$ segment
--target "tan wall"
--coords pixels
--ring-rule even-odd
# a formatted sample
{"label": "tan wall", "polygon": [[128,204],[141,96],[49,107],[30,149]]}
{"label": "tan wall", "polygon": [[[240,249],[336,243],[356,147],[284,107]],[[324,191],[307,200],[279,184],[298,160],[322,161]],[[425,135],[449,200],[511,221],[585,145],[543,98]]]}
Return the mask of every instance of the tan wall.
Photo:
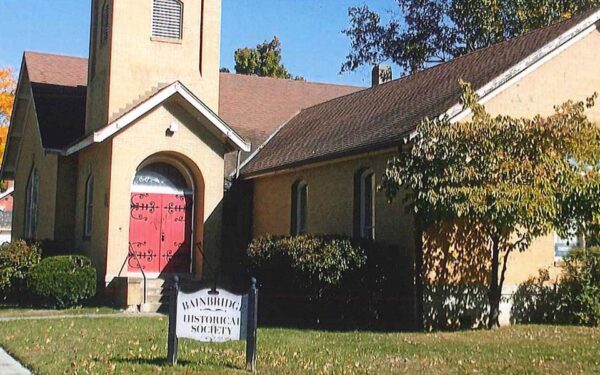
{"label": "tan wall", "polygon": [[[393,151],[369,155],[347,160],[256,179],[254,187],[254,196],[253,233],[255,237],[267,234],[278,235],[290,235],[291,199],[292,184],[301,179],[308,183],[308,203],[307,228],[309,233],[321,233],[353,235],[354,177],[358,170],[364,167],[370,167],[375,173],[375,181],[379,182],[387,161],[393,155]],[[386,243],[402,245],[402,249],[412,252],[414,245],[412,217],[406,215],[399,199],[389,204],[383,192],[377,192],[375,198],[375,239]]]}
{"label": "tan wall", "polygon": [[[493,114],[505,114],[515,116],[531,116],[537,114],[547,115],[553,113],[553,107],[570,99],[577,100],[583,100],[597,91],[600,92],[600,67],[598,63],[600,56],[600,31],[595,31],[561,53],[485,104],[488,111]],[[589,116],[596,121],[600,121],[600,106],[597,106],[589,112]]]}
{"label": "tan wall", "polygon": [[[291,184],[301,177],[309,182],[309,201],[308,230],[313,233],[335,233],[352,234],[352,204],[353,172],[362,166],[374,163],[378,176],[384,168],[388,155],[377,156],[376,161],[367,156],[351,161],[332,163],[326,166],[305,167],[302,171],[288,172],[256,179],[254,194],[254,235],[275,234],[290,234],[290,204]],[[530,74],[488,102],[486,106],[491,113],[518,116],[529,116],[552,113],[553,106],[569,99],[582,100],[600,89],[600,32],[595,31]],[[486,263],[490,253],[474,240],[463,242],[471,251],[456,251],[442,240],[425,236],[426,254],[425,267],[429,267],[430,280],[452,284],[481,282],[488,270]],[[527,252],[511,254],[506,277],[506,285],[513,286],[536,274],[540,268],[554,270],[554,235],[550,234],[535,240]],[[409,231],[405,229],[403,223],[410,221],[406,218],[399,219],[400,208],[388,206],[382,194],[378,192],[376,225],[379,239],[410,242]],[[592,119],[600,122],[600,105],[588,113]],[[447,261],[444,271],[440,270],[438,261]],[[478,251],[471,250],[478,247]]]}
{"label": "tan wall", "polygon": [[76,221],[76,195],[78,172],[78,154],[66,157],[64,156],[58,156],[57,198],[55,218],[55,228],[54,239],[61,242],[65,247],[64,251],[71,251],[75,250],[74,233],[73,229]]}
{"label": "tan wall", "polygon": [[[131,184],[137,168],[149,157],[158,154],[176,159],[185,165],[193,175],[196,188],[194,242],[203,242],[205,252],[216,262],[216,255],[220,252],[224,165],[223,157],[224,151],[222,142],[212,135],[179,105],[171,101],[154,110],[113,138],[112,145],[112,154],[108,159],[111,163],[108,209],[108,248],[106,278],[107,283],[113,277],[118,275],[128,252]],[[194,251],[194,270],[196,275],[200,275],[202,266],[200,254]],[[180,124],[179,130],[172,136],[167,136],[165,131],[174,120]]]}
{"label": "tan wall", "polygon": [[[108,219],[108,204],[110,197],[111,145],[111,139],[102,143],[96,144],[81,151],[80,150],[77,171],[75,213],[73,232],[77,248],[91,258],[98,272],[98,281],[103,280],[105,273],[107,257],[111,255],[107,253]],[[91,175],[94,179],[92,230],[90,237],[84,237],[85,194],[86,184]]]}
{"label": "tan wall", "polygon": [[[57,155],[44,153],[41,143],[41,138],[33,105],[25,118],[24,134],[21,142],[21,146],[16,166],[14,181],[15,189],[12,228],[12,237],[16,239],[23,238],[24,234],[25,205],[26,191],[29,176],[34,165],[37,170],[39,178],[38,215],[36,239],[54,239],[57,168]],[[23,76],[23,92],[30,92],[28,78]]]}
{"label": "tan wall", "polygon": [[[178,79],[212,109],[217,112],[218,108],[219,88],[220,20],[221,4],[220,0],[184,0],[183,37],[180,42],[165,42],[151,38],[152,0],[112,0],[112,16],[110,48],[100,49],[98,64],[98,80],[91,87],[99,92],[90,95],[94,100],[89,105],[100,114],[106,111],[105,104],[102,98],[105,92],[106,74],[111,73],[108,85],[108,119],[113,119],[122,111],[144,98],[159,85],[170,84]],[[88,130],[94,130],[107,124],[99,114],[96,118],[89,118]],[[99,1],[94,4],[100,8],[104,2]],[[106,66],[110,57],[110,67]]]}
{"label": "tan wall", "polygon": [[[533,116],[537,114],[548,115],[553,113],[553,107],[568,100],[584,100],[600,89],[600,31],[596,30],[589,35],[549,61],[511,87],[489,101],[486,105],[487,110],[493,114],[504,114],[514,116]],[[535,240],[529,251],[523,253],[510,255],[506,284],[516,284],[525,280],[530,276],[537,275],[537,269],[542,268],[552,270],[554,266],[554,233]],[[597,106],[587,113],[592,120],[600,123],[600,106]]]}

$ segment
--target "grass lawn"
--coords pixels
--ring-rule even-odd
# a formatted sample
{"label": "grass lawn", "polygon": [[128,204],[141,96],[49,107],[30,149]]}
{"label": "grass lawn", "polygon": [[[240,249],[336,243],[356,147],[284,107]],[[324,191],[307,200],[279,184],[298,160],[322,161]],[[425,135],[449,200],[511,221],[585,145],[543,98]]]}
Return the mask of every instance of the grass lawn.
{"label": "grass lawn", "polygon": [[11,304],[0,304],[0,318],[29,317],[38,317],[51,316],[70,315],[93,314],[103,314],[120,312],[118,310],[108,307],[82,307],[63,309],[58,310],[52,309],[46,309],[22,307]]}
{"label": "grass lawn", "polygon": [[[327,332],[269,328],[258,329],[258,373],[282,374],[312,373],[345,373],[474,374],[585,374],[600,373],[600,329],[573,327],[531,326],[514,326],[491,331],[470,331],[451,333],[413,333]],[[96,318],[14,321],[0,323],[0,345],[38,374],[76,373],[80,374],[131,373],[153,374],[164,373],[236,373],[241,374],[244,363],[244,343],[205,344],[186,340],[180,340],[179,364],[175,367],[165,366],[167,318]]]}

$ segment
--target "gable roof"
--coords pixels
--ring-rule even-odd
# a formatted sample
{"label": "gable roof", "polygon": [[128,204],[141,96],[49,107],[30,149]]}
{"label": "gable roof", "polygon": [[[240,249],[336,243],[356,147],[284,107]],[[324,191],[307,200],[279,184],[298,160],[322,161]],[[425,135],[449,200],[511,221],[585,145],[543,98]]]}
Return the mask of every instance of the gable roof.
{"label": "gable roof", "polygon": [[265,141],[278,126],[300,110],[331,99],[364,89],[363,87],[329,84],[265,77],[252,76],[227,73],[220,73],[220,90],[219,115],[243,136],[252,142],[254,149]]}
{"label": "gable roof", "polygon": [[[276,129],[279,124],[296,113],[301,109],[333,98],[363,89],[362,87],[328,84],[221,73],[220,78],[220,101],[219,116],[237,132],[255,146],[259,145]],[[31,82],[35,101],[38,111],[38,119],[45,149],[58,150],[80,141],[84,135],[85,125],[85,106],[88,60],[84,58],[37,52],[24,52],[24,64]],[[230,165],[225,169],[229,172],[234,166]],[[235,163],[230,156],[228,164]]]}
{"label": "gable roof", "polygon": [[73,139],[83,136],[84,129],[86,104],[87,60],[82,58],[30,52],[24,52],[24,67],[27,71],[32,91],[34,104],[38,121],[42,144],[44,149],[55,150],[61,149],[68,145]]}
{"label": "gable roof", "polygon": [[232,151],[238,149],[242,151],[250,151],[250,144],[243,139],[236,131],[231,128],[207,106],[179,81],[177,81],[159,90],[133,108],[117,118],[106,126],[90,134],[83,139],[69,146],[64,152],[68,156],[92,144],[101,142],[134,123],[138,119],[168,99],[176,95],[180,96],[213,125],[217,132],[223,136],[227,144],[231,146]]}
{"label": "gable roof", "polygon": [[600,17],[600,11],[596,8],[575,16],[569,20],[527,33],[508,41],[502,42],[396,80],[319,104],[304,110],[281,127],[271,139],[261,146],[242,168],[241,175],[248,178],[283,169],[383,148],[395,146],[414,130],[420,121],[426,117],[433,118],[441,115],[452,109],[453,116],[462,110],[458,105],[461,94],[459,79],[470,82],[475,90],[484,95],[503,84],[586,30],[591,30]]}

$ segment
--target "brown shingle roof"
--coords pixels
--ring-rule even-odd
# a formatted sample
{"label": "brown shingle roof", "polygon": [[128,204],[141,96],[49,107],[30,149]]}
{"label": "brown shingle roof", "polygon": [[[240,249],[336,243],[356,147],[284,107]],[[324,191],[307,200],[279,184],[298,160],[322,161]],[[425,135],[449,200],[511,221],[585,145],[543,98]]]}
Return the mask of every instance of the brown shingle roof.
{"label": "brown shingle roof", "polygon": [[395,145],[411,132],[422,119],[441,115],[459,102],[461,91],[458,83],[460,79],[470,82],[475,89],[479,89],[542,47],[565,33],[598,10],[597,8],[575,16],[569,20],[536,30],[518,37],[469,54],[400,79],[320,104],[302,111],[285,125],[255,156],[241,171],[245,177],[318,161]]}
{"label": "brown shingle roof", "polygon": [[300,110],[328,100],[364,89],[363,87],[327,84],[285,79],[270,78],[224,73],[220,74],[220,92],[219,113],[220,117],[237,130],[248,140],[252,141],[253,147],[258,146],[280,125]]}
{"label": "brown shingle roof", "polygon": [[[304,108],[344,95],[364,89],[364,87],[348,86],[252,76],[224,73],[220,74],[220,91],[219,116],[237,131],[248,141],[252,143],[253,150],[262,144],[275,130],[280,125]],[[235,169],[235,155],[229,155],[226,159],[226,175]],[[250,154],[243,153],[242,161]]]}
{"label": "brown shingle roof", "polygon": [[87,86],[87,72],[88,66],[87,59],[83,58],[44,53],[32,52],[25,52],[24,57],[30,81],[32,82],[62,86]]}
{"label": "brown shingle roof", "polygon": [[45,149],[61,149],[83,135],[85,127],[87,70],[87,60],[83,58],[39,53],[35,52],[25,52],[24,61],[31,84],[40,131],[42,144]]}
{"label": "brown shingle roof", "polygon": [[[363,89],[359,87],[317,83],[221,73],[220,78],[220,101],[219,116],[256,147],[266,140],[276,127],[302,109],[324,101]],[[48,142],[44,142],[44,147],[59,148],[66,146],[82,136],[84,130],[85,112],[85,93],[88,66],[87,59],[83,58],[34,52],[25,52],[25,63],[34,91],[34,95],[42,132],[53,138]],[[235,161],[230,155],[227,159],[227,172],[232,171]],[[67,118],[60,118],[61,110],[74,115]]]}

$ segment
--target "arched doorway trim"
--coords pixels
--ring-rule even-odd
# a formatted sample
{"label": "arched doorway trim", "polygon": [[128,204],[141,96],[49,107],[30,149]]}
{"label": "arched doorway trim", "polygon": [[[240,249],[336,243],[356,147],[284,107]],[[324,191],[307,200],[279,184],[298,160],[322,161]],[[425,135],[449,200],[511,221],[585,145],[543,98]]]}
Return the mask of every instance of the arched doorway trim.
{"label": "arched doorway trim", "polygon": [[129,237],[130,250],[128,266],[128,274],[140,273],[139,259],[144,272],[151,277],[157,277],[161,274],[170,273],[192,273],[194,233],[194,208],[197,198],[193,175],[184,163],[168,155],[157,155],[144,160],[136,170],[131,183],[130,220]]}

